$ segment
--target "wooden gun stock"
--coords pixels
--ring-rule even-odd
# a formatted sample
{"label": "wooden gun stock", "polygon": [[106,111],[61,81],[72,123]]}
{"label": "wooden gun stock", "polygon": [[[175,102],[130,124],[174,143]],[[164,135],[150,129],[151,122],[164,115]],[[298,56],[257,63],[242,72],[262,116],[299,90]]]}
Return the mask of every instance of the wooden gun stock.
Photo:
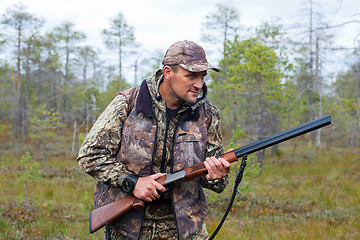
{"label": "wooden gun stock", "polygon": [[132,195],[130,195],[124,198],[103,206],[94,210],[90,213],[90,233],[93,233],[104,226],[107,222],[110,222],[116,219],[128,211],[134,208],[135,209],[140,209],[144,208],[145,204],[145,202],[137,198]]}
{"label": "wooden gun stock", "polygon": [[[234,150],[217,157],[219,158],[223,158],[231,163],[235,162],[238,158],[258,151],[298,136],[331,124],[331,116],[329,115],[309,122],[256,142]],[[91,212],[90,217],[90,233],[93,233],[104,226],[108,222],[110,222],[116,219],[131,209],[141,209],[145,207],[145,202],[131,195],[121,199],[96,209]],[[203,162],[174,173],[170,173],[156,180],[156,181],[165,186],[180,181],[189,181],[206,175],[207,171]]]}

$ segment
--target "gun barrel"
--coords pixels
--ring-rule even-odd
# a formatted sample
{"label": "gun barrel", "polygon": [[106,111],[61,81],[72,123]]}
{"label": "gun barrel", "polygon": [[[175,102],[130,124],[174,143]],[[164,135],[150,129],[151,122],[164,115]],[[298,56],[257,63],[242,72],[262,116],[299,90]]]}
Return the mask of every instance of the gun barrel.
{"label": "gun barrel", "polygon": [[331,115],[327,115],[317,119],[298,126],[294,128],[285,131],[264,139],[258,141],[234,150],[234,152],[237,158],[253,153],[266,148],[277,144],[287,140],[307,133],[331,124]]}

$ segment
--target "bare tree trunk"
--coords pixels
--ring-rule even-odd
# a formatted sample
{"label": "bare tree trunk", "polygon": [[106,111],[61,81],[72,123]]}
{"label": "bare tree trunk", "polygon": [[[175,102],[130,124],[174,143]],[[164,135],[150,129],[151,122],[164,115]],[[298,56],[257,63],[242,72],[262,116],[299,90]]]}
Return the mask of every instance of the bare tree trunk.
{"label": "bare tree trunk", "polygon": [[122,50],[121,41],[119,41],[119,91],[122,91]]}
{"label": "bare tree trunk", "polygon": [[226,57],[226,51],[227,37],[228,27],[228,23],[227,19],[225,19],[224,30],[224,35],[223,50],[223,59],[227,58]]}
{"label": "bare tree trunk", "polygon": [[[272,130],[270,135],[273,135],[277,133],[278,132],[279,120],[279,116],[276,112],[276,114],[272,114],[272,118],[271,125],[270,129]],[[277,144],[271,147],[271,155],[273,155],[278,151],[279,145]]]}
{"label": "bare tree trunk", "polygon": [[77,140],[77,122],[75,119],[74,124],[73,136],[72,147],[72,151],[75,152],[77,151],[77,145],[78,147]]}
{"label": "bare tree trunk", "polygon": [[310,11],[309,16],[310,20],[309,27],[309,74],[307,86],[308,94],[308,103],[309,107],[308,114],[308,121],[311,121],[313,118],[313,89],[314,85],[313,80],[313,48],[313,17],[312,0],[309,0],[310,6]]}
{"label": "bare tree trunk", "polygon": [[[70,57],[69,38],[66,38],[65,41],[66,45],[65,46],[65,53],[66,57],[65,58],[65,74],[63,84],[59,84],[59,92],[60,90],[59,99],[60,99],[59,104],[59,119],[62,124],[66,123],[68,119],[67,118],[65,114],[65,112],[71,112],[71,109],[67,106],[68,104],[68,97],[67,92],[69,81],[69,75]],[[62,131],[62,127],[60,127],[59,129],[61,133]]]}
{"label": "bare tree trunk", "polygon": [[86,133],[88,133],[89,127],[89,119],[90,121],[89,117],[90,119],[89,114],[90,116],[89,111],[89,103],[86,103],[86,120],[85,118],[86,126]]}
{"label": "bare tree trunk", "polygon": [[358,92],[357,105],[356,114],[357,112],[357,124],[355,123],[357,126],[358,130],[353,133],[357,132],[357,136],[360,131],[360,63],[357,63],[355,66],[355,77],[357,81]]}
{"label": "bare tree trunk", "polygon": [[43,87],[42,70],[41,62],[39,62],[38,69],[38,85],[37,100],[37,104],[38,106],[41,105],[42,101],[42,87]]}
{"label": "bare tree trunk", "polygon": [[[233,110],[233,130],[236,131],[237,127],[237,113],[238,115],[237,108],[237,104],[236,93],[234,89],[233,96],[233,105],[234,103]],[[235,143],[236,145],[236,142]]]}
{"label": "bare tree trunk", "polygon": [[139,57],[137,57],[134,64],[134,81],[136,87],[137,85],[137,77],[138,65],[138,61]]}
{"label": "bare tree trunk", "polygon": [[[262,85],[263,82],[262,79],[258,79],[259,83],[257,91],[259,91],[259,93],[257,97],[258,99],[258,116],[257,127],[258,125],[257,136],[258,140],[264,139],[265,137],[265,122],[264,99],[264,94],[262,90],[263,86]],[[263,161],[265,158],[265,149],[260,151],[257,154],[257,161],[259,164],[260,172],[259,170],[259,175],[261,174],[262,164],[263,166]]]}
{"label": "bare tree trunk", "polygon": [[[320,93],[320,97],[319,108],[318,117],[321,117],[322,115],[322,97],[321,80],[319,76],[320,74],[319,54],[319,38],[317,35],[316,40],[316,58],[315,67],[316,65],[315,74],[315,78],[316,88],[319,92]],[[315,131],[315,141],[314,152],[316,149],[320,149],[321,143],[321,129],[319,129]]]}
{"label": "bare tree trunk", "polygon": [[[85,88],[86,89],[90,88],[90,94],[92,90],[92,88],[91,84],[88,84],[87,75],[87,58],[85,55],[84,59],[83,74],[83,80]],[[88,104],[89,99],[87,95],[86,97],[86,103],[85,101],[86,106],[86,120],[85,118],[86,124],[86,133],[88,132],[89,126],[90,115],[89,112],[89,102]]]}
{"label": "bare tree trunk", "polygon": [[[52,77],[52,87],[51,89],[52,93],[50,97],[50,104],[51,108],[55,109],[55,111],[59,111],[57,103],[58,101],[57,83],[59,80],[58,74],[56,72],[52,71],[51,73]],[[59,115],[60,117],[60,114]]]}
{"label": "bare tree trunk", "polygon": [[28,133],[28,114],[29,98],[30,72],[29,62],[30,56],[30,50],[31,46],[28,42],[26,54],[25,79],[26,88],[25,86],[24,106],[24,117],[23,122],[24,120],[23,129],[23,133],[24,141],[27,141]]}
{"label": "bare tree trunk", "polygon": [[58,93],[57,95],[58,99],[57,104],[57,108],[59,115],[59,121],[61,124],[59,128],[59,132],[61,135],[62,131],[62,125],[65,121],[64,119],[64,115],[63,110],[64,112],[64,108],[63,97],[64,99],[63,88],[61,78],[61,74],[57,74],[59,83],[57,89],[58,89],[57,92]]}
{"label": "bare tree trunk", "polygon": [[358,103],[357,108],[358,124],[358,130],[360,133],[360,63],[359,63],[355,65],[355,70],[356,74],[355,78],[357,79],[358,87],[358,101],[357,99]]}
{"label": "bare tree trunk", "polygon": [[[92,88],[93,84],[91,84],[91,87],[90,92],[92,100],[93,105],[92,122],[92,126],[95,123],[96,119],[96,99],[94,95],[93,94],[93,90]],[[93,80],[95,83],[96,75],[96,67],[95,60],[94,58],[93,65]]]}
{"label": "bare tree trunk", "polygon": [[[250,125],[248,126],[250,137],[250,142],[254,142],[256,138],[255,137],[256,132],[255,125],[256,119],[253,107],[250,107],[250,110],[246,109],[250,112],[246,112],[247,118],[247,125]],[[249,94],[246,97],[246,102],[245,106],[254,106],[254,102],[253,91],[248,91],[249,87],[247,83],[245,87],[245,92]]]}
{"label": "bare tree trunk", "polygon": [[22,86],[21,81],[21,66],[20,68],[21,60],[21,41],[22,29],[22,25],[20,24],[17,30],[18,30],[17,45],[17,70],[16,77],[15,92],[14,96],[15,100],[14,106],[14,110],[13,131],[13,135],[16,136],[20,133],[21,129],[21,125],[22,121],[21,116],[21,90]]}
{"label": "bare tree trunk", "polygon": [[96,119],[96,99],[94,95],[92,93],[91,95],[93,103],[93,108],[92,121],[92,125],[95,123]]}
{"label": "bare tree trunk", "polygon": [[[309,61],[308,65],[309,69],[309,73],[307,79],[307,86],[306,86],[308,97],[308,112],[307,121],[309,121],[313,120],[314,116],[313,95],[314,82],[313,63],[314,62],[313,49],[313,4],[312,0],[309,0],[310,7],[309,14]],[[308,140],[310,144],[312,144],[314,136],[314,134],[310,132]]]}
{"label": "bare tree trunk", "polygon": [[360,132],[360,88],[359,90],[359,96],[357,102],[358,108],[357,109],[358,123],[358,128]]}
{"label": "bare tree trunk", "polygon": [[16,82],[14,88],[14,100],[13,123],[13,135],[16,136],[21,132],[21,124],[22,120],[21,115],[21,90],[22,86],[21,81],[21,75],[19,74],[17,74],[16,78]]}
{"label": "bare tree trunk", "polygon": [[350,147],[353,148],[354,146],[355,132],[352,128],[349,129],[350,137]]}

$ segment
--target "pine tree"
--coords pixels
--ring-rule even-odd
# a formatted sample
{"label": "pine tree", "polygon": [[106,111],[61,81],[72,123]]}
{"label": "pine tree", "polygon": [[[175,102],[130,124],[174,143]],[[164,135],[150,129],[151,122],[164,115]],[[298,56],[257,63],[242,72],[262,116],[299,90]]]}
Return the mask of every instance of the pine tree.
{"label": "pine tree", "polygon": [[131,53],[126,47],[130,47],[135,46],[135,37],[133,27],[128,25],[126,22],[125,16],[120,11],[115,17],[111,19],[110,24],[110,29],[104,29],[102,32],[105,38],[104,42],[107,48],[112,49],[117,49],[118,54],[119,87],[119,91],[123,90],[122,79],[123,81],[123,59],[124,55]]}

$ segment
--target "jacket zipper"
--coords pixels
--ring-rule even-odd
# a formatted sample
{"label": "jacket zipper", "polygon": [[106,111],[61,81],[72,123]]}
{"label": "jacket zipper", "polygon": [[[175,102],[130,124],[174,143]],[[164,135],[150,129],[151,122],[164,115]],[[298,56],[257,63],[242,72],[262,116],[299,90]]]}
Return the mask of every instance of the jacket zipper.
{"label": "jacket zipper", "polygon": [[[156,150],[156,145],[155,145],[157,141],[158,135],[158,125],[157,121],[155,121],[156,125],[155,137],[154,141],[154,145],[152,153],[151,171],[150,175],[154,173],[152,173],[153,169],[152,171],[153,168],[154,158]],[[138,236],[138,240],[140,239],[142,232],[143,220],[144,222],[145,208],[147,207],[147,203],[145,201],[145,205],[141,221],[140,231]]]}
{"label": "jacket zipper", "polygon": [[[179,126],[182,119],[180,116],[179,121],[178,121],[175,127],[174,133],[172,141],[173,143],[171,151],[171,156],[170,160],[171,168],[171,173],[173,173],[174,161],[173,162],[174,156],[174,148],[176,143],[175,142],[176,137]],[[171,196],[172,206],[174,214],[175,223],[177,230],[177,239],[180,239],[179,229],[178,227],[176,213],[174,200],[173,193],[173,188],[171,188]]]}
{"label": "jacket zipper", "polygon": [[165,135],[163,143],[163,152],[162,156],[161,167],[160,172],[163,172],[164,174],[165,170],[166,155],[167,153],[166,144],[168,135],[168,131],[171,119],[167,119],[166,124],[166,128]]}

